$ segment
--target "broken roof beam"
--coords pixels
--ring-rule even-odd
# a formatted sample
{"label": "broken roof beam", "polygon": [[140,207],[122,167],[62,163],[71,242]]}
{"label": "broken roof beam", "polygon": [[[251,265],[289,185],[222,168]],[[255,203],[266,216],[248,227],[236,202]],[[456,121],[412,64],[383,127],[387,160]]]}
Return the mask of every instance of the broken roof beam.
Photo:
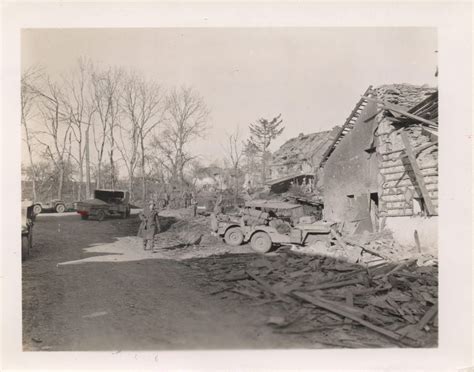
{"label": "broken roof beam", "polygon": [[437,215],[436,209],[432,201],[424,181],[424,177],[417,163],[415,154],[409,141],[409,139],[405,131],[403,131],[400,133],[402,141],[405,147],[405,152],[409,160],[414,173],[420,191],[424,200],[427,209],[428,215]]}
{"label": "broken roof beam", "polygon": [[340,142],[341,136],[347,134],[343,131],[350,125],[353,126],[348,130],[350,131],[353,127],[357,120],[357,116],[356,118],[355,115],[361,115],[356,111],[363,106],[365,107],[366,101],[364,101],[365,97],[372,92],[372,85],[370,85],[362,96],[363,98],[360,99],[338,132],[335,137],[332,141],[330,145],[323,154],[321,158],[322,160],[319,167],[323,167],[326,161],[329,157],[334,149],[334,146]]}
{"label": "broken roof beam", "polygon": [[417,115],[410,113],[407,111],[402,109],[397,106],[385,102],[380,100],[365,96],[362,96],[364,99],[380,104],[385,108],[389,110],[418,121],[431,126],[438,126],[438,123],[435,122],[430,120],[425,119]]}

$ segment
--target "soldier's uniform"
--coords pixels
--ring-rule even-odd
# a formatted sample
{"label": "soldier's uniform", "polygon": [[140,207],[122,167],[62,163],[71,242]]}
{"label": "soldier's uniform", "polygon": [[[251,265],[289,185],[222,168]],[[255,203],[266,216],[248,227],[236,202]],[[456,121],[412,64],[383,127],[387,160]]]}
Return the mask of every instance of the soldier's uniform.
{"label": "soldier's uniform", "polygon": [[153,250],[154,236],[161,231],[158,214],[159,212],[156,205],[154,201],[150,201],[150,203],[146,206],[141,214],[140,213],[141,224],[137,235],[143,238],[143,246],[144,250]]}

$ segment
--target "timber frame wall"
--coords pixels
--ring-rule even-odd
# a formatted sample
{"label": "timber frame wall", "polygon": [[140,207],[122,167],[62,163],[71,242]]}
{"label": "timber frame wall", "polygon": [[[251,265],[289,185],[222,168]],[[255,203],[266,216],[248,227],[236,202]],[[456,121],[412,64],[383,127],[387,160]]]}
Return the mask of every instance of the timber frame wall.
{"label": "timber frame wall", "polygon": [[[377,134],[378,140],[376,150],[379,161],[379,174],[378,178],[379,188],[379,217],[415,216],[415,198],[423,200],[423,196],[417,181],[413,168],[405,155],[405,147],[401,135],[401,131],[405,131],[412,149],[414,150],[417,156],[416,160],[426,188],[434,208],[434,215],[438,215],[438,147],[437,143],[417,153],[417,149],[432,142],[429,135],[423,132],[421,124],[413,124],[405,128],[396,128],[386,115],[385,110],[379,113]],[[417,214],[428,215],[425,211]]]}

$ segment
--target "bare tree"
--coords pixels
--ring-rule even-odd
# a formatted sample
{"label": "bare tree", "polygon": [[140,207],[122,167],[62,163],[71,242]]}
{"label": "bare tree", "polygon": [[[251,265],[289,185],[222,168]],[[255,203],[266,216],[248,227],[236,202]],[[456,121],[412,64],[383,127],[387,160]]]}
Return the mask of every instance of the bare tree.
{"label": "bare tree", "polygon": [[65,79],[66,93],[64,104],[69,115],[69,119],[71,122],[71,130],[77,144],[77,155],[70,154],[77,163],[79,172],[78,187],[78,199],[82,200],[83,195],[82,188],[84,177],[84,159],[86,164],[86,188],[85,193],[88,198],[91,194],[90,189],[90,166],[89,143],[89,135],[92,118],[95,110],[91,100],[88,95],[89,89],[91,64],[83,59],[78,59],[77,71],[72,72],[68,79]]}
{"label": "bare tree", "polygon": [[284,128],[281,126],[282,124],[281,114],[280,114],[271,120],[260,118],[256,123],[249,126],[251,135],[250,142],[257,148],[261,155],[262,177],[262,183],[265,184],[267,177],[267,164],[269,156],[268,148],[272,141],[276,138],[283,132]]}
{"label": "bare tree", "polygon": [[115,130],[119,123],[121,86],[123,71],[116,68],[110,68],[105,71],[93,71],[92,76],[93,104],[100,122],[99,129],[93,126],[94,142],[97,153],[98,168],[97,171],[97,188],[102,187],[102,165],[106,142],[109,146],[109,157],[111,172],[110,186],[114,189],[116,182],[116,172],[114,160],[115,138]]}
{"label": "bare tree", "polygon": [[[63,93],[56,83],[52,82],[48,77],[46,83],[46,92],[38,90],[36,92],[42,99],[38,109],[41,113],[44,130],[38,132],[37,140],[44,146],[45,155],[53,162],[58,172],[58,179],[57,198],[62,200],[65,172],[67,163],[65,157],[69,151],[68,143],[68,139],[70,139],[71,121],[62,108],[63,97]],[[45,136],[46,140],[41,138]]]}
{"label": "bare tree", "polygon": [[232,133],[227,135],[227,142],[224,151],[226,155],[226,161],[229,163],[231,172],[230,177],[232,181],[233,185],[234,197],[235,204],[239,195],[242,184],[241,179],[241,165],[244,154],[243,144],[241,138],[238,126],[237,129]]}
{"label": "bare tree", "polygon": [[249,182],[248,187],[251,183],[253,186],[255,170],[259,169],[261,166],[259,160],[259,151],[257,147],[249,140],[244,144],[243,153],[243,168],[248,178],[247,181]]}
{"label": "bare tree", "polygon": [[[119,149],[126,164],[129,176],[129,186],[131,191],[135,168],[139,160],[140,165],[142,185],[142,200],[146,199],[147,192],[146,187],[146,141],[151,133],[163,120],[165,104],[161,88],[154,82],[147,82],[140,76],[135,73],[129,73],[123,86],[123,95],[122,99],[124,112],[130,125],[124,130],[123,126],[120,127],[121,142],[122,146]],[[126,144],[123,137],[125,131],[128,144]]]}
{"label": "bare tree", "polygon": [[37,88],[35,86],[41,74],[39,67],[33,66],[22,73],[21,80],[21,124],[24,131],[24,138],[28,152],[31,173],[33,200],[34,203],[37,199],[37,186],[36,188],[37,175],[35,163],[33,159],[33,134],[30,125],[30,120],[33,115],[33,106],[38,96]]}
{"label": "bare tree", "polygon": [[163,165],[170,171],[172,181],[178,183],[183,187],[184,181],[184,167],[195,157],[188,153],[186,148],[188,144],[197,138],[203,136],[207,128],[207,122],[209,115],[209,111],[201,97],[191,88],[187,88],[183,87],[178,90],[173,90],[167,99],[166,110],[166,115],[164,123],[164,128],[161,132],[159,137],[155,136],[153,144],[161,150],[163,158]]}

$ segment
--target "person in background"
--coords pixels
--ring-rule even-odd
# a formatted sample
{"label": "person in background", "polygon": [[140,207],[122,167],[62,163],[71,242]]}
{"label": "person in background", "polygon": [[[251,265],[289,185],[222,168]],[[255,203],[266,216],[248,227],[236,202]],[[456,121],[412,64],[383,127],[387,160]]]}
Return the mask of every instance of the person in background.
{"label": "person in background", "polygon": [[141,222],[138,233],[137,235],[143,239],[143,246],[144,250],[152,250],[153,248],[155,235],[161,231],[158,214],[159,212],[156,203],[152,198],[145,207],[143,211],[139,216],[141,220]]}

